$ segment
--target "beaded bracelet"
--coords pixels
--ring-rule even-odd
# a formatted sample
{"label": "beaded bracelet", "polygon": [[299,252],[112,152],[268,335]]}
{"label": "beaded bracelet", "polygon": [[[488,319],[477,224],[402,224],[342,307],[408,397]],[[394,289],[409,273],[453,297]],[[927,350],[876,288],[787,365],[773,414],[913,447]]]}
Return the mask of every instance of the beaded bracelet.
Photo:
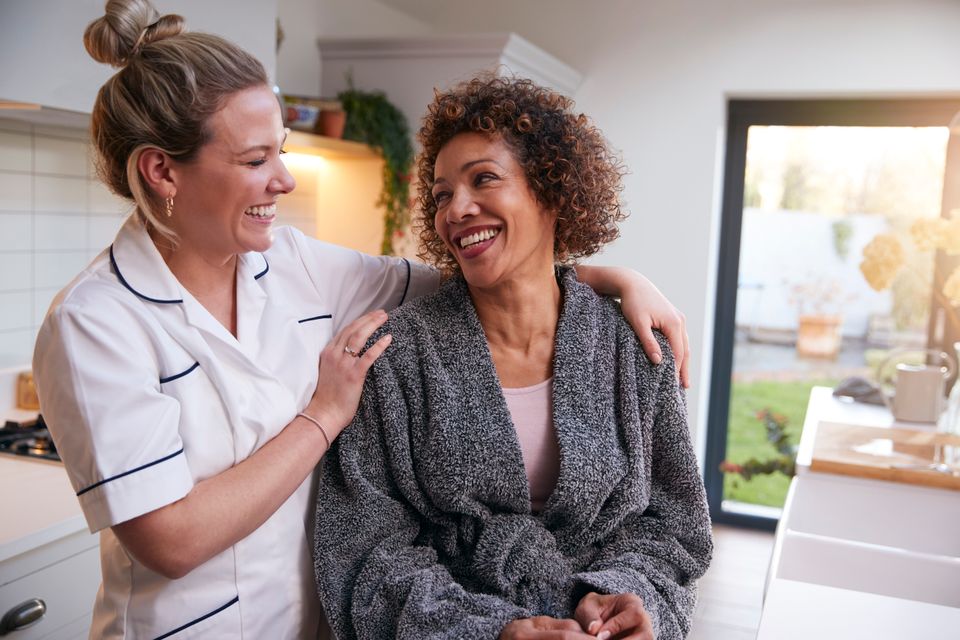
{"label": "beaded bracelet", "polygon": [[319,421],[311,416],[310,416],[305,413],[301,412],[296,415],[305,419],[315,424],[321,433],[326,443],[326,448],[329,449],[330,447],[330,441],[323,427]]}

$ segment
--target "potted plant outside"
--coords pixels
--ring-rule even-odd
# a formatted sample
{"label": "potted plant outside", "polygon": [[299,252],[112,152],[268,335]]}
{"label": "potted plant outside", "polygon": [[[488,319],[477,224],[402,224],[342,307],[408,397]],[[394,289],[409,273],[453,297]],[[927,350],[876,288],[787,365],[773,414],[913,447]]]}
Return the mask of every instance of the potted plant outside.
{"label": "potted plant outside", "polygon": [[841,305],[851,299],[838,282],[825,278],[821,278],[794,285],[791,289],[791,299],[798,309],[797,324],[797,352],[800,357],[835,359],[841,349],[843,317],[839,310]]}

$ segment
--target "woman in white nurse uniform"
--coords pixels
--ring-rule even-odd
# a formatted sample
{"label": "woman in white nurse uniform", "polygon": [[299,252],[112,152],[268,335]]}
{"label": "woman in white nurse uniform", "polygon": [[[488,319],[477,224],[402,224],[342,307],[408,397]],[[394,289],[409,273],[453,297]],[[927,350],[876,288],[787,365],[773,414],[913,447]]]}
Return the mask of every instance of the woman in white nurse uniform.
{"label": "woman in white nurse uniform", "polygon": [[[93,58],[121,68],[100,90],[93,111],[93,134],[101,177],[113,191],[137,206],[111,245],[57,296],[39,333],[34,362],[43,411],[91,530],[100,531],[103,583],[95,604],[91,638],[312,638],[320,621],[306,531],[312,472],[331,442],[353,417],[367,369],[389,344],[390,336],[357,353],[387,316],[382,310],[437,287],[438,276],[428,268],[399,259],[367,256],[308,238],[290,228],[271,229],[278,198],[295,187],[280,158],[285,135],[278,105],[261,64],[237,47],[213,35],[184,32],[180,16],[159,16],[147,0],[110,0],[105,16],[88,26],[84,41]],[[639,274],[586,269],[580,275],[600,290],[627,288],[632,292],[635,324],[643,334],[660,325],[684,345],[682,318]]]}

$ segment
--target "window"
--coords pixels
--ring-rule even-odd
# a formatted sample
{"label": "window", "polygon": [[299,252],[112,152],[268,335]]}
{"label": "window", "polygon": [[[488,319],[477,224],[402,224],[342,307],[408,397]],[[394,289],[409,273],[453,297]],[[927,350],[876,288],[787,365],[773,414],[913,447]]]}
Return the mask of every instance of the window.
{"label": "window", "polygon": [[[798,441],[810,388],[853,376],[872,378],[872,370],[893,348],[935,346],[952,354],[951,344],[960,337],[956,313],[939,292],[960,259],[912,244],[911,229],[916,222],[948,218],[960,205],[960,136],[950,134],[949,123],[960,110],[960,99],[921,100],[731,100],[728,105],[727,141],[706,465],[707,490],[714,521],[774,527],[790,480],[793,448]],[[881,291],[873,290],[860,270],[864,250],[877,235],[899,238],[905,264]]]}

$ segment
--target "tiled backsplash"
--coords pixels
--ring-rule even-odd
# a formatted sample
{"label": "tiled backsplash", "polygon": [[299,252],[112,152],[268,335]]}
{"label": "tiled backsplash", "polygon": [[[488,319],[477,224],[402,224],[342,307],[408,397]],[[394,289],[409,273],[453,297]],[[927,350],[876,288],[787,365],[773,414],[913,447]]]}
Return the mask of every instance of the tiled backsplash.
{"label": "tiled backsplash", "polygon": [[[93,257],[110,244],[131,207],[128,202],[113,195],[97,179],[91,160],[92,156],[86,130],[33,125],[0,118],[0,282],[0,368],[29,364],[36,334],[52,299]],[[316,178],[309,170],[290,166],[298,182],[297,196],[282,201],[280,222],[298,227],[312,236],[316,229],[315,212]]]}

